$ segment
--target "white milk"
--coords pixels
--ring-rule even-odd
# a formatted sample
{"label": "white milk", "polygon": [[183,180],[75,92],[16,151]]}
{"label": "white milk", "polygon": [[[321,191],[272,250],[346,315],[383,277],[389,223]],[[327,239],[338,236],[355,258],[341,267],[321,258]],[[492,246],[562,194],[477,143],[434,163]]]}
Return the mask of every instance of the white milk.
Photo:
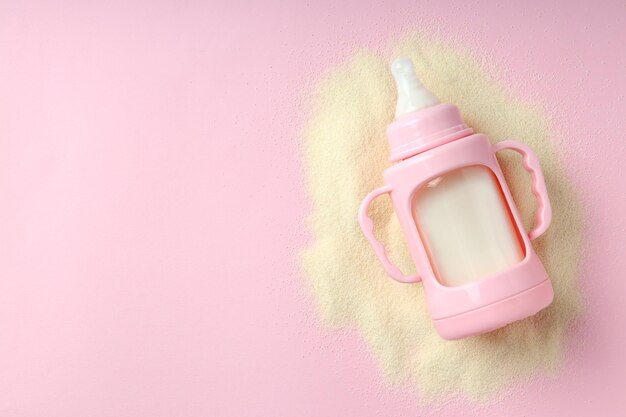
{"label": "white milk", "polygon": [[416,192],[413,207],[413,216],[430,259],[435,275],[442,284],[448,286],[457,286],[476,281],[508,268],[520,262],[524,257],[524,251],[497,180],[488,168],[480,166],[472,166],[453,171],[431,181]]}

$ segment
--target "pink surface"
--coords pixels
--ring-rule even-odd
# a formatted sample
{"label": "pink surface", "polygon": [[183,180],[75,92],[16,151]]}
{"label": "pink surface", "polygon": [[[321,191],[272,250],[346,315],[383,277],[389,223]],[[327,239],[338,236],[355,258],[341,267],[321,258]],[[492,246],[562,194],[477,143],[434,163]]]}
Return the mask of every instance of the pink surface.
{"label": "pink surface", "polygon": [[[536,95],[554,107],[557,125],[567,145],[567,168],[584,200],[587,221],[582,283],[588,306],[570,341],[570,350],[557,377],[520,389],[494,407],[475,412],[479,416],[624,415],[626,384],[626,278],[626,233],[624,192],[626,61],[624,50],[626,6],[619,2],[518,2],[496,9],[491,1],[365,3],[352,1],[303,3],[171,2],[2,2],[0,12],[0,417],[342,416],[420,416],[433,414],[411,393],[388,389],[358,334],[334,333],[318,327],[293,258],[308,237],[301,224],[309,207],[303,191],[296,137],[302,122],[296,102],[308,77],[346,56],[355,46],[372,46],[405,29],[435,23],[442,34],[459,36],[472,48],[508,71],[503,76],[521,96]],[[463,404],[451,404],[436,415],[463,416]]]}

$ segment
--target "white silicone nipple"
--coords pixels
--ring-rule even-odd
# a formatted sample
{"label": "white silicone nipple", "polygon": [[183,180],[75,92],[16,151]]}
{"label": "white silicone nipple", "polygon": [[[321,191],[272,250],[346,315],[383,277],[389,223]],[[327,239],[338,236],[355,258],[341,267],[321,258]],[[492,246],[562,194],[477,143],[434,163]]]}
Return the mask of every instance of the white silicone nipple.
{"label": "white silicone nipple", "polygon": [[438,98],[425,88],[417,77],[412,63],[410,59],[404,57],[395,59],[391,66],[391,70],[395,80],[397,91],[397,97],[396,118],[408,113],[416,111],[439,103]]}

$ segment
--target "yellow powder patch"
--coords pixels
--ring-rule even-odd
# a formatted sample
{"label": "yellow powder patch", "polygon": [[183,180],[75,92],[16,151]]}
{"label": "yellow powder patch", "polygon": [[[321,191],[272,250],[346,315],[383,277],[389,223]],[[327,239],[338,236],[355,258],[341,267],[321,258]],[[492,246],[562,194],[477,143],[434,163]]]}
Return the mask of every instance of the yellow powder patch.
{"label": "yellow powder patch", "polygon": [[[495,400],[496,395],[539,372],[549,374],[557,369],[563,350],[566,331],[580,311],[581,303],[576,281],[581,239],[582,220],[579,205],[563,171],[549,119],[541,107],[512,97],[470,53],[457,46],[413,35],[398,43],[386,57],[371,51],[360,51],[339,67],[332,69],[315,85],[311,110],[303,141],[307,184],[313,208],[309,221],[314,241],[302,254],[303,266],[323,321],[332,328],[356,328],[366,340],[384,373],[393,384],[412,385],[417,389],[423,402],[438,404],[458,395],[473,400]],[[361,231],[357,219],[358,207],[366,194],[382,184],[382,172],[389,164],[385,130],[392,121],[395,108],[395,91],[388,66],[394,56],[407,56],[413,60],[418,75],[426,86],[444,102],[454,103],[459,107],[467,124],[496,141],[513,138],[527,144],[539,155],[553,207],[553,219],[549,231],[533,243],[553,282],[556,298],[551,306],[535,316],[491,333],[458,341],[446,341],[438,336],[428,315],[422,286],[396,283],[386,275]],[[406,273],[414,272],[414,265],[408,254],[400,227],[389,202],[380,197],[370,212],[379,235],[394,262]],[[521,167],[521,159],[511,152],[500,152],[498,157],[526,226],[530,231],[536,206],[530,187],[530,175]]]}

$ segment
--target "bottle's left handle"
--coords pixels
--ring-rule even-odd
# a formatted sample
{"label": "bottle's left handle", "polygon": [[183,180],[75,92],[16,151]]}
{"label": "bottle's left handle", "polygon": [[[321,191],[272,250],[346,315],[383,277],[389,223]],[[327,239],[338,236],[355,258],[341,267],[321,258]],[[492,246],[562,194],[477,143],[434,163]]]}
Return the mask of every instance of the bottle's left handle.
{"label": "bottle's left handle", "polygon": [[373,200],[380,196],[391,192],[392,188],[387,185],[374,190],[367,195],[361,204],[359,211],[359,222],[364,234],[373,248],[385,271],[394,279],[403,283],[413,283],[421,281],[420,275],[405,276],[398,267],[391,263],[381,242],[377,240],[374,234],[374,224],[372,220],[368,215],[368,209]]}

